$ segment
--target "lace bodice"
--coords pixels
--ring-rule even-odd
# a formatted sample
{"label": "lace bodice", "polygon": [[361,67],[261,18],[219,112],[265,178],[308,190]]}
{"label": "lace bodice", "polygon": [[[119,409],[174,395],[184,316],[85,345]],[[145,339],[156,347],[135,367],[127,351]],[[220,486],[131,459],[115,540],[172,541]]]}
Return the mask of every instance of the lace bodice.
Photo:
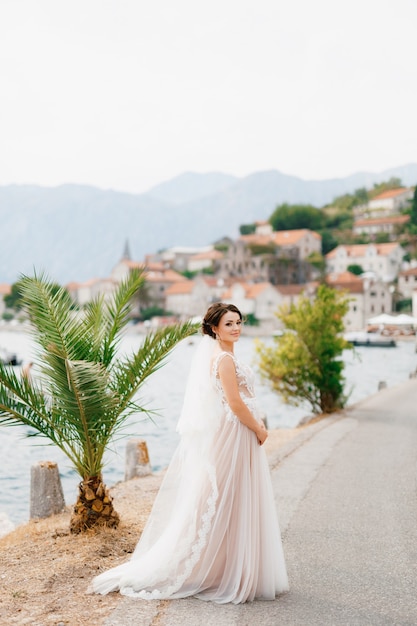
{"label": "lace bodice", "polygon": [[238,385],[240,394],[243,400],[253,412],[255,412],[254,373],[252,369],[247,365],[238,360],[235,356],[227,352],[220,352],[215,358],[212,365],[212,379],[215,387],[221,398],[222,404],[227,419],[231,421],[238,421],[238,419],[232,412],[228,403],[220,380],[218,371],[220,362],[224,358],[232,358],[235,366]]}

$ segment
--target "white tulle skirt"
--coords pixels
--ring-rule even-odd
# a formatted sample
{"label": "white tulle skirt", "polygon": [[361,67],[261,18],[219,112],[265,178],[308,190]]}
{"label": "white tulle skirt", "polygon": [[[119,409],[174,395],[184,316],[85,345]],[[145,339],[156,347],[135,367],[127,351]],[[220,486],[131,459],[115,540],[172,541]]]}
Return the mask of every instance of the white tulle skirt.
{"label": "white tulle skirt", "polygon": [[130,561],[98,575],[92,582],[92,591],[102,594],[117,590],[124,595],[148,599],[171,599],[192,596],[221,603],[242,603],[256,598],[271,600],[289,588],[269,469],[264,449],[258,442],[255,434],[236,419],[230,421],[224,420],[214,434],[201,433],[183,436],[167,471],[147,524]]}

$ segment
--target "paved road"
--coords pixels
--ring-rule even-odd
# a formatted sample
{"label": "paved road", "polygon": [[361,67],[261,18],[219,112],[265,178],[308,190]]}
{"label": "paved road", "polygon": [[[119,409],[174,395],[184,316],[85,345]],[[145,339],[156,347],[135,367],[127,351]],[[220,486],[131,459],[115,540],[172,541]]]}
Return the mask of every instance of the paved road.
{"label": "paved road", "polygon": [[150,602],[121,598],[117,608],[107,620],[105,626],[313,626],[417,626],[417,380],[411,380],[399,386],[382,391],[345,412],[309,427],[271,459],[273,484],[278,505],[290,582],[290,591],[273,602],[256,601],[250,604],[221,606],[192,599],[174,601]]}

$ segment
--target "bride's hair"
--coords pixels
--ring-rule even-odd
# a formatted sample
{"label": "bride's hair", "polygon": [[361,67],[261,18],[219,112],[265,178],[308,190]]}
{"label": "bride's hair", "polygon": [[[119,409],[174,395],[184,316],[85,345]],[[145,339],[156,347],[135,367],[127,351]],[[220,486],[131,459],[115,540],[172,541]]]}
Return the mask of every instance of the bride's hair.
{"label": "bride's hair", "polygon": [[242,315],[238,308],[235,305],[219,302],[210,306],[207,311],[203,319],[202,324],[202,330],[203,334],[206,334],[215,339],[216,336],[212,328],[218,326],[221,319],[226,312],[230,311],[238,314],[242,321]]}

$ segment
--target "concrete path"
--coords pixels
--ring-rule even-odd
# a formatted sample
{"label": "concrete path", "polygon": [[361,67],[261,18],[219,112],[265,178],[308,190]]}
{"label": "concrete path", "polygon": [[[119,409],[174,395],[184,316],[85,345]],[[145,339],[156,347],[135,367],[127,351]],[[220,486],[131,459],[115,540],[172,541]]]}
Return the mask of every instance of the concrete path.
{"label": "concrete path", "polygon": [[217,605],[193,599],[153,602],[121,598],[117,607],[105,622],[105,626],[300,626],[417,626],[417,380],[411,380],[392,389],[386,389],[343,413],[321,421],[301,431],[300,435],[270,458],[273,483],[278,507],[290,582],[290,591],[273,602],[255,602],[243,605]]}

